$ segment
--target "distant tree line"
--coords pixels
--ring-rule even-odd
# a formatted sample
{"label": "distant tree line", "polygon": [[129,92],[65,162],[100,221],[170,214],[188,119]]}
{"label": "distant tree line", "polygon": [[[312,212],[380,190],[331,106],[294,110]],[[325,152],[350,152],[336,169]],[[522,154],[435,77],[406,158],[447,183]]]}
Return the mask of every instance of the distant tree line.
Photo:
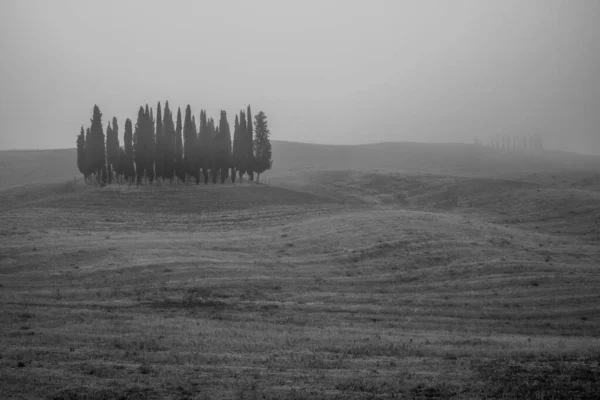
{"label": "distant tree line", "polygon": [[167,101],[163,110],[159,101],[155,113],[146,105],[139,108],[135,127],[130,119],[125,120],[122,146],[120,145],[118,120],[114,117],[106,126],[106,136],[103,129],[102,114],[98,106],[94,106],[90,126],[84,129],[83,125],[77,138],[77,165],[86,182],[94,182],[102,184],[121,183],[151,184],[155,182],[179,182],[212,183],[241,180],[246,176],[250,181],[272,167],[272,152],[266,114],[262,111],[255,115],[253,122],[250,106],[235,116],[233,141],[225,110],[221,112],[218,124],[212,118],[208,118],[205,110],[201,110],[198,125],[189,105],[185,108],[185,115],[182,121],[181,109],[177,109],[176,122]]}
{"label": "distant tree line", "polygon": [[[488,145],[493,148],[501,148],[505,149],[514,148],[518,148],[542,150],[544,148],[543,137],[537,133],[533,135],[516,136],[502,135],[498,135],[490,139]],[[474,145],[483,145],[479,138],[474,138]]]}

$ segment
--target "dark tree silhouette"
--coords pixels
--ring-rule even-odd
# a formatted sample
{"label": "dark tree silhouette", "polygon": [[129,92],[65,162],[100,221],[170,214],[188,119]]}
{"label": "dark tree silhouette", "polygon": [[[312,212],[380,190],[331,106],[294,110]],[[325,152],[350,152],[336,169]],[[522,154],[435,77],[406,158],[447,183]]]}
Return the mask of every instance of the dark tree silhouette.
{"label": "dark tree silhouette", "polygon": [[209,118],[207,122],[207,135],[210,139],[210,143],[209,147],[210,151],[210,173],[213,184],[217,183],[218,172],[217,174],[217,169],[218,137],[218,126],[216,129],[213,118]]}
{"label": "dark tree silhouette", "polygon": [[193,121],[193,117],[191,113],[191,108],[188,104],[185,111],[185,117],[183,127],[183,137],[184,141],[183,148],[183,159],[185,174],[185,181],[189,181],[189,177],[194,175],[194,146],[196,137],[196,133],[194,127]]}
{"label": "dark tree silhouette", "polygon": [[240,181],[244,180],[243,179],[243,175],[247,173],[247,156],[248,152],[247,147],[247,121],[246,116],[244,110],[240,111],[240,116],[239,120],[240,124],[239,129],[239,154],[238,152],[239,160],[239,164],[237,167]]}
{"label": "dark tree silhouette", "polygon": [[165,104],[163,120],[164,142],[165,140],[164,151],[164,163],[165,179],[169,179],[171,183],[174,177],[175,165],[175,150],[176,146],[175,129],[172,113],[170,110],[168,100]]}
{"label": "dark tree silhouette", "polygon": [[128,118],[125,123],[124,134],[124,147],[125,159],[123,167],[123,174],[128,181],[135,177],[134,158],[134,154],[132,124],[131,120]]}
{"label": "dark tree silhouette", "polygon": [[113,118],[113,124],[112,128],[109,122],[106,133],[106,150],[108,173],[108,184],[112,183],[112,175],[115,170],[118,163],[119,150],[118,127],[116,118]]}
{"label": "dark tree silhouette", "polygon": [[213,158],[212,143],[212,133],[209,128],[205,109],[200,111],[200,122],[198,142],[199,152],[199,165],[202,169],[205,184],[208,183],[214,157]]}
{"label": "dark tree silhouette", "polygon": [[157,105],[156,120],[156,128],[155,132],[156,136],[155,157],[155,167],[156,179],[165,179],[165,173],[164,169],[165,161],[165,133],[163,127],[162,113],[160,101]]}
{"label": "dark tree silhouette", "polygon": [[145,122],[145,147],[146,157],[145,174],[149,182],[152,183],[154,179],[154,169],[155,147],[155,133],[153,113],[152,108],[149,108],[147,103],[146,105],[145,112],[146,121]]}
{"label": "dark tree silhouette", "polygon": [[236,115],[234,125],[234,137],[232,153],[231,160],[232,158],[231,167],[231,175],[232,183],[235,183],[236,175],[236,171],[241,164],[240,160],[241,160],[242,151],[240,136],[240,126],[239,122],[238,115]]}
{"label": "dark tree silhouette", "polygon": [[83,174],[85,182],[87,182],[87,174],[88,176],[87,167],[87,159],[85,138],[85,134],[83,126],[81,126],[80,133],[77,138],[77,164],[79,171]]}
{"label": "dark tree silhouette", "polygon": [[270,140],[270,132],[268,128],[267,119],[265,113],[261,111],[255,116],[255,136],[253,146],[254,144],[254,157],[253,166],[254,170],[258,175],[256,180],[260,180],[260,174],[267,170],[271,169],[272,165],[272,150]]}
{"label": "dark tree silhouette", "polygon": [[185,181],[185,175],[183,161],[183,150],[182,127],[181,111],[178,107],[175,135],[175,171],[176,175],[180,181]]}
{"label": "dark tree silhouette", "polygon": [[119,147],[119,153],[117,166],[116,171],[118,184],[123,182],[123,178],[125,175],[125,170],[127,163],[127,157],[125,151],[123,147]]}
{"label": "dark tree silhouette", "polygon": [[94,105],[93,114],[91,121],[89,143],[87,147],[87,154],[90,161],[90,169],[96,176],[97,183],[98,182],[106,183],[107,174],[106,171],[106,162],[105,139],[102,124],[102,114],[98,106]]}
{"label": "dark tree silhouette", "polygon": [[253,181],[254,179],[255,166],[254,165],[253,140],[253,129],[251,109],[249,105],[247,108],[247,125],[246,148],[246,170],[250,180]]}
{"label": "dark tree silhouette", "polygon": [[86,163],[85,167],[87,175],[89,179],[92,172],[92,166],[91,143],[92,141],[91,136],[90,127],[86,127],[85,143]]}
{"label": "dark tree silhouette", "polygon": [[229,125],[227,119],[226,111],[222,110],[219,126],[219,132],[217,142],[217,150],[218,168],[221,179],[221,183],[224,183],[228,175],[230,165],[231,151],[231,137]]}
{"label": "dark tree silhouette", "polygon": [[144,108],[140,106],[133,136],[133,143],[136,173],[137,177],[136,182],[139,185],[142,181],[144,177],[145,168],[146,164],[146,151],[144,142],[145,140],[146,118]]}

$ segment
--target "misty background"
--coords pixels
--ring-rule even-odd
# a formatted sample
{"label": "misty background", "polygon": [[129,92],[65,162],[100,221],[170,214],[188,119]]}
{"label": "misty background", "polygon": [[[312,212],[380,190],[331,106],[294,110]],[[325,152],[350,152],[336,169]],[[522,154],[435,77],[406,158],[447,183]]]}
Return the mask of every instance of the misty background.
{"label": "misty background", "polygon": [[125,118],[134,120],[139,106],[169,100],[172,108],[190,106],[198,119],[201,107],[216,119],[224,108],[232,125],[234,113],[251,103],[254,114],[261,110],[267,114],[273,139],[329,144],[353,144],[389,141],[450,142],[472,143],[476,136],[486,144],[493,135],[543,135],[545,147],[600,155],[600,2],[594,0],[564,1],[554,0],[360,1],[160,1],[3,0],[0,4],[0,122],[0,149],[73,148],[81,125],[88,125],[94,103],[103,111],[104,126],[115,115],[119,121],[121,139]]}

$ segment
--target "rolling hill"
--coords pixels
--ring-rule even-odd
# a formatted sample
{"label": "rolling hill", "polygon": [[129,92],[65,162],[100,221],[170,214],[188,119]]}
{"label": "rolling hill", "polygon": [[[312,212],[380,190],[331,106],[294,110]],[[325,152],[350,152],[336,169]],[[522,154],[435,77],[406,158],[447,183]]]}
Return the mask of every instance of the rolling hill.
{"label": "rolling hill", "polygon": [[[533,175],[533,180],[537,180],[536,174],[577,174],[582,178],[588,178],[600,173],[600,157],[557,151],[534,152],[523,149],[509,149],[503,150],[462,144],[384,143],[360,145],[324,145],[279,141],[273,141],[273,169],[265,175],[274,182],[284,182],[312,171],[335,170],[353,170],[365,172],[448,175],[471,177],[487,177],[517,179],[526,179]],[[0,151],[0,188],[37,182],[62,181],[80,176],[76,164],[76,149],[58,149],[56,150],[34,150]]]}
{"label": "rolling hill", "polygon": [[471,146],[394,143],[358,146],[325,146],[274,141],[274,168],[265,176],[271,185],[245,183],[208,185],[96,186],[74,179],[75,150],[0,153],[4,186],[0,188],[0,368],[7,396],[63,399],[207,398],[330,399],[401,398],[417,399],[528,398],[596,398],[600,390],[600,340],[599,287],[600,195],[599,158],[566,153],[495,150]]}

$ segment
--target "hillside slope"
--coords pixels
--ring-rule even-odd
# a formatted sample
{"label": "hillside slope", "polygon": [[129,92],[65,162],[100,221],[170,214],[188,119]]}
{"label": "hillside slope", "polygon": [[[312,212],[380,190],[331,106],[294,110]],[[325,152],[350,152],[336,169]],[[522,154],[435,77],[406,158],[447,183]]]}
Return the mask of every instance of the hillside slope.
{"label": "hillside slope", "polygon": [[318,170],[357,170],[373,172],[392,172],[454,175],[463,176],[524,177],[532,173],[571,172],[595,171],[600,174],[600,157],[590,156],[558,151],[534,151],[526,149],[496,149],[464,144],[404,143],[400,142],[345,146],[337,145],[320,145],[291,142],[273,141],[273,170],[269,173],[273,177],[296,174],[303,171]]}
{"label": "hillside slope", "polygon": [[73,179],[74,176],[80,177],[81,175],[78,170],[77,165],[77,157],[75,149],[57,149],[55,150],[28,150],[0,151],[0,188],[4,188],[18,185],[42,182],[63,181],[67,179]]}

